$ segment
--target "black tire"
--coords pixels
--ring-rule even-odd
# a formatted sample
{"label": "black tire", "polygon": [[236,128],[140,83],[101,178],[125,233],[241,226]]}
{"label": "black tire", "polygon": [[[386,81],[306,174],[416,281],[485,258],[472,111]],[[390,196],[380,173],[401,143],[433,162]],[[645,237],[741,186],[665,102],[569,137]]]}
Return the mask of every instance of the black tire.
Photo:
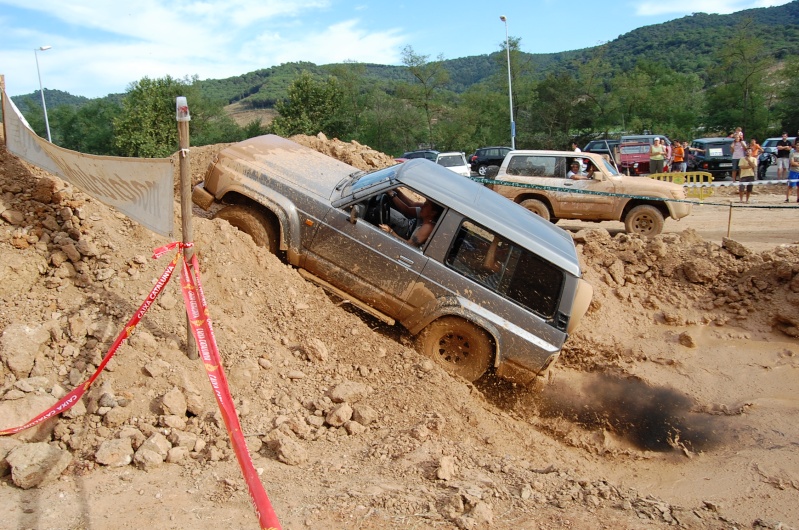
{"label": "black tire", "polygon": [[631,209],[626,216],[624,220],[626,233],[637,234],[648,237],[652,237],[661,233],[665,222],[663,215],[656,207],[649,205],[640,205]]}
{"label": "black tire", "polygon": [[216,213],[213,217],[225,220],[241,231],[247,234],[252,238],[256,245],[266,247],[275,255],[279,255],[280,251],[278,242],[279,240],[279,227],[268,218],[265,214],[254,207],[243,205],[232,205],[223,208]]}
{"label": "black tire", "polygon": [[484,178],[490,179],[494,179],[497,177],[500,167],[495,165],[492,165],[487,167],[485,173]]}
{"label": "black tire", "polygon": [[548,208],[546,204],[541,201],[537,199],[528,199],[523,201],[519,204],[527,209],[533,213],[541,217],[546,221],[550,221],[550,213]]}
{"label": "black tire", "polygon": [[420,334],[417,341],[419,351],[433,360],[450,373],[461,377],[471,382],[476,381],[490,368],[494,353],[494,346],[490,336],[483,329],[468,321],[458,317],[446,316],[431,323]]}

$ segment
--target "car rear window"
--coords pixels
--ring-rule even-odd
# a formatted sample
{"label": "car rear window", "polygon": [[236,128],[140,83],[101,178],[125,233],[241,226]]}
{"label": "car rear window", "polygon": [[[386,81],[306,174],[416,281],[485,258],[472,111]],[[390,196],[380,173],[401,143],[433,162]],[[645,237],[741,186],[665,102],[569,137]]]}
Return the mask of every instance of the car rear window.
{"label": "car rear window", "polygon": [[[548,320],[553,320],[558,307],[564,284],[564,274],[562,270],[533,253],[468,220],[463,222],[450,250],[446,258],[446,263],[450,268],[534,313]],[[489,250],[495,238],[497,240],[493,265],[488,263]]]}
{"label": "car rear window", "polygon": [[451,167],[467,165],[466,164],[463,157],[458,155],[449,155],[445,156],[440,156],[437,161],[438,164],[447,167]]}

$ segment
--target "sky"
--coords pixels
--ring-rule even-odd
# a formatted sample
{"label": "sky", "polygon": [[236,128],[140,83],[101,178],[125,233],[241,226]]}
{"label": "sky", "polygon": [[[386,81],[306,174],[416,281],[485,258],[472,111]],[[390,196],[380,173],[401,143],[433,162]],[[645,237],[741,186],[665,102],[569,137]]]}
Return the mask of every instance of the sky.
{"label": "sky", "polygon": [[509,37],[520,38],[520,50],[531,53],[551,53],[597,46],[640,27],[661,23],[698,12],[726,14],[746,9],[782,5],[790,0],[498,0],[494,2],[471,0],[398,0],[391,2],[368,0],[130,0],[123,2],[104,0],[0,0],[0,74],[5,76],[6,92],[12,96],[38,91],[40,75],[43,87],[91,98],[125,92],[132,83],[144,77],[222,79],[289,62],[306,61],[320,65],[350,61],[391,65],[402,64],[402,50],[407,46],[430,60],[449,59],[487,54],[500,50],[506,38],[506,25],[499,17],[505,15]]}

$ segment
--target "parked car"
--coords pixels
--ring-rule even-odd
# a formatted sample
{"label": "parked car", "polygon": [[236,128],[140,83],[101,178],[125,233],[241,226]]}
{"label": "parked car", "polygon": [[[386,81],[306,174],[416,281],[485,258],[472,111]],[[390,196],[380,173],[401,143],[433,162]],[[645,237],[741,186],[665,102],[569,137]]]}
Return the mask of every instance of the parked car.
{"label": "parked car", "polygon": [[469,157],[468,161],[471,167],[471,170],[480,176],[485,178],[487,169],[491,166],[495,166],[499,167],[507,154],[512,150],[510,147],[495,146],[493,147],[486,147],[477,149],[474,154]]}
{"label": "parked car", "polygon": [[435,150],[417,150],[403,153],[401,157],[397,157],[407,160],[410,159],[423,158],[435,162],[437,156],[439,152]]}
{"label": "parked car", "polygon": [[[415,159],[368,173],[281,137],[266,135],[235,144],[221,151],[209,168],[204,181],[193,190],[193,202],[245,232],[296,267],[302,275],[389,324],[398,321],[416,336],[419,350],[455,374],[473,382],[493,366],[499,376],[525,385],[544,374],[585,312],[591,299],[592,287],[583,280],[574,241],[569,234],[480,185],[428,160]],[[398,190],[426,201],[420,210],[439,210],[430,236],[417,248],[406,241],[419,222],[407,219],[398,208]]]}
{"label": "parked car", "polygon": [[[761,145],[765,153],[769,153],[771,156],[771,160],[770,164],[775,166],[776,162],[776,158],[777,152],[776,146],[778,141],[782,140],[782,137],[772,137],[766,139]],[[796,137],[788,137],[787,139],[792,146],[794,144]]]}
{"label": "parked car", "polygon": [[[690,214],[691,207],[690,203],[665,201],[661,199],[686,199],[683,186],[663,181],[622,175],[601,155],[593,153],[577,153],[570,151],[532,151],[518,150],[508,153],[495,179],[509,182],[542,186],[542,189],[497,184],[490,187],[499,193],[547,220],[556,222],[560,219],[576,219],[595,222],[611,220],[623,221],[627,232],[648,236],[660,234],[667,216],[678,220]],[[593,171],[591,177],[584,180],[567,179],[567,171],[573,162],[579,162]],[[634,195],[635,198],[603,195],[603,193]],[[589,193],[568,192],[569,190],[578,190]]]}
{"label": "parked car", "polygon": [[444,152],[437,155],[435,162],[439,165],[443,166],[460,175],[468,177],[471,176],[471,169],[466,161],[465,154],[461,152]]}
{"label": "parked car", "polygon": [[725,179],[731,176],[732,168],[732,138],[727,137],[695,138],[690,145],[690,149],[691,155],[686,162],[688,171],[703,171],[711,173],[716,180],[721,179]]}
{"label": "parked car", "polygon": [[615,156],[614,150],[620,145],[620,140],[608,139],[602,139],[598,140],[591,140],[583,149],[584,152],[589,152],[607,155],[613,157]]}
{"label": "parked car", "polygon": [[662,135],[626,135],[621,137],[619,148],[619,156],[618,163],[620,171],[628,175],[644,175],[650,173],[649,167],[650,147],[654,142],[654,138],[660,138],[667,150],[667,159],[664,165],[664,171],[668,171],[671,163],[671,141],[666,137]]}

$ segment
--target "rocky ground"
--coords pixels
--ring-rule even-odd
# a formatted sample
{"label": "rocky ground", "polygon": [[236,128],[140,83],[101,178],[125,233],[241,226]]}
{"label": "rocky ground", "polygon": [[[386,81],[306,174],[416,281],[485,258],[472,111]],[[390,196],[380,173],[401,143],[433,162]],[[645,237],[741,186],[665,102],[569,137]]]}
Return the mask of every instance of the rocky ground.
{"label": "rocky ground", "polygon": [[[253,460],[284,528],[531,528],[799,528],[799,423],[796,392],[799,346],[799,245],[794,241],[757,252],[728,240],[722,247],[689,228],[647,240],[590,228],[573,231],[587,280],[595,286],[595,299],[546,384],[536,390],[516,387],[488,375],[473,385],[452,378],[412,348],[413,339],[400,329],[388,327],[316,287],[225,222],[196,217],[193,231],[222,357]],[[7,528],[246,528],[258,525],[203,368],[184,353],[186,331],[179,286],[174,280],[81,403],[61,417],[18,435],[0,438],[0,507]],[[0,147],[0,330],[0,428],[20,424],[86,379],[158,278],[169,259],[151,260],[152,249],[168,242],[56,178],[24,163]],[[310,137],[294,139],[360,168],[382,167],[392,159],[363,146]],[[222,145],[191,149],[192,180],[200,181],[210,160]]]}

